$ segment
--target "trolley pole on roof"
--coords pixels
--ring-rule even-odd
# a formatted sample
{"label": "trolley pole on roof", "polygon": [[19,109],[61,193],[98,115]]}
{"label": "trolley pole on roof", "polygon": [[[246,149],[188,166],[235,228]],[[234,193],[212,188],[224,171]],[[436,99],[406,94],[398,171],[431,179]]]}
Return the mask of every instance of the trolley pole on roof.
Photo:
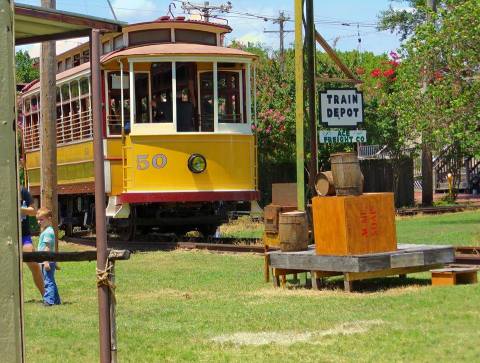
{"label": "trolley pole on roof", "polygon": [[0,28],[2,32],[0,39],[0,174],[0,199],[2,203],[0,210],[0,254],[2,270],[2,282],[0,286],[0,307],[2,314],[0,321],[0,354],[4,362],[24,362],[23,327],[22,313],[23,303],[21,284],[21,266],[20,221],[18,196],[17,151],[15,100],[14,42],[14,23],[13,1],[0,0]]}
{"label": "trolley pole on roof", "polygon": [[[100,36],[100,30],[93,29],[91,35],[91,63],[92,85],[92,105],[93,125],[94,147],[94,164],[95,186],[95,210],[97,261],[97,270],[104,271],[107,266],[107,260],[108,256],[107,247],[106,218],[106,211],[104,163],[103,136],[101,100],[101,81],[100,58],[101,41]],[[98,284],[99,320],[100,352],[100,363],[111,363],[111,345],[110,322],[109,286],[102,284]]]}
{"label": "trolley pole on roof", "polygon": [[[58,251],[58,204],[57,181],[57,155],[56,144],[57,142],[56,127],[56,46],[55,41],[47,41],[41,43],[40,70],[40,138],[41,160],[41,207],[46,207],[52,211],[52,224],[54,228],[56,237],[55,242],[55,251]],[[55,9],[55,0],[41,0],[42,7]]]}
{"label": "trolley pole on roof", "polygon": [[296,151],[297,189],[297,209],[303,211],[305,210],[304,165],[304,90],[303,88],[304,84],[303,79],[304,75],[303,64],[303,0],[295,0],[295,76],[296,98]]}

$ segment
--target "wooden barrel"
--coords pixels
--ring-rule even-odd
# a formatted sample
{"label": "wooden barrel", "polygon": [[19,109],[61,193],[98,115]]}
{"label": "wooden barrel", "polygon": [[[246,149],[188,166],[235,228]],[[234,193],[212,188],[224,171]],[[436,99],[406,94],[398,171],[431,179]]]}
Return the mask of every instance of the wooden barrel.
{"label": "wooden barrel", "polygon": [[279,217],[279,233],[280,249],[285,252],[306,250],[308,247],[308,240],[307,219],[305,211],[295,211],[291,212],[281,213]]}
{"label": "wooden barrel", "polygon": [[315,182],[315,189],[318,195],[320,196],[324,196],[335,195],[336,192],[333,180],[332,172],[330,171],[324,171],[326,172],[321,172],[316,175]]}
{"label": "wooden barrel", "polygon": [[363,190],[363,176],[361,172],[357,155],[354,153],[337,153],[331,155],[331,164],[333,180],[337,195],[341,196],[352,195],[361,195]]}

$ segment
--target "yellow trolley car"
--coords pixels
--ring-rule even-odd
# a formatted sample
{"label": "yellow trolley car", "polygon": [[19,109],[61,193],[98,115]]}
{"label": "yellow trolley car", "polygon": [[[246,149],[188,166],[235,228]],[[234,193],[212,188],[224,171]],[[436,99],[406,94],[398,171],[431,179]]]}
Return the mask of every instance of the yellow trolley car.
{"label": "yellow trolley car", "polygon": [[[258,198],[256,150],[255,139],[251,130],[254,69],[255,55],[223,46],[224,36],[232,30],[228,25],[178,18],[162,17],[155,21],[124,26],[122,33],[104,35],[102,56],[105,172],[108,199],[107,214],[112,228],[128,236],[140,229],[174,230],[180,232],[195,229],[209,235],[226,220],[227,212]],[[89,45],[84,44],[57,57],[57,125],[58,189],[61,220],[68,230],[93,225],[94,181]],[[39,195],[41,174],[39,124],[39,81],[26,85],[22,93],[24,122],[23,131],[25,164],[29,187],[33,195]]]}

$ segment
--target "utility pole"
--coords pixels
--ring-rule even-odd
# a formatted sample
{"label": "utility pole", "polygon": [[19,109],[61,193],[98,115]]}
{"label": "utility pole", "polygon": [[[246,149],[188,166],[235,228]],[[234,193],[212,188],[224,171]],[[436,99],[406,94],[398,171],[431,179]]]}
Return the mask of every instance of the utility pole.
{"label": "utility pole", "polygon": [[210,5],[209,1],[205,1],[202,5],[192,3],[188,1],[182,1],[182,8],[186,13],[191,14],[192,11],[199,11],[202,15],[204,21],[209,22],[211,16],[213,12],[227,13],[232,9],[232,5],[230,1],[227,1],[227,3],[216,6],[214,5]]}
{"label": "utility pole", "polygon": [[[422,205],[428,206],[433,204],[433,191],[434,187],[433,182],[433,171],[432,152],[430,146],[426,142],[422,140]],[[432,11],[436,12],[436,5],[435,0],[426,0],[426,4]],[[428,74],[426,74],[423,83],[423,91],[425,91],[427,87],[428,78]],[[425,65],[425,70],[428,71],[429,65]],[[428,21],[430,21],[432,17],[428,16]]]}
{"label": "utility pole", "polygon": [[264,30],[264,33],[279,33],[280,43],[279,50],[280,48],[280,62],[281,70],[284,71],[284,43],[285,33],[292,33],[295,31],[291,30],[285,30],[285,22],[289,21],[290,19],[289,17],[285,15],[284,11],[281,11],[278,18],[277,18],[272,22],[275,24],[279,24],[279,30],[277,31]]}
{"label": "utility pole", "polygon": [[[46,207],[52,211],[52,224],[54,228],[56,237],[55,242],[55,251],[58,251],[58,209],[57,176],[56,123],[56,48],[55,41],[47,41],[41,43],[40,70],[40,110],[41,114],[40,121],[41,174],[41,207]],[[55,9],[56,5],[56,0],[41,0],[42,7]]]}

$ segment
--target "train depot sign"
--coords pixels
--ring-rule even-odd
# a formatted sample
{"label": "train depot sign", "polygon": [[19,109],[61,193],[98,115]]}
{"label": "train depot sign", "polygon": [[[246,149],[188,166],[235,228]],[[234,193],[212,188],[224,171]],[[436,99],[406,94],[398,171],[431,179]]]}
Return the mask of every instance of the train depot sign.
{"label": "train depot sign", "polygon": [[367,141],[366,130],[348,130],[343,129],[339,130],[326,130],[320,131],[319,135],[320,139],[320,143],[364,143]]}
{"label": "train depot sign", "polygon": [[326,91],[320,92],[320,103],[321,111],[320,115],[321,119],[321,123],[325,123],[329,127],[355,127],[359,124],[363,123],[363,95],[355,89],[327,89]]}

